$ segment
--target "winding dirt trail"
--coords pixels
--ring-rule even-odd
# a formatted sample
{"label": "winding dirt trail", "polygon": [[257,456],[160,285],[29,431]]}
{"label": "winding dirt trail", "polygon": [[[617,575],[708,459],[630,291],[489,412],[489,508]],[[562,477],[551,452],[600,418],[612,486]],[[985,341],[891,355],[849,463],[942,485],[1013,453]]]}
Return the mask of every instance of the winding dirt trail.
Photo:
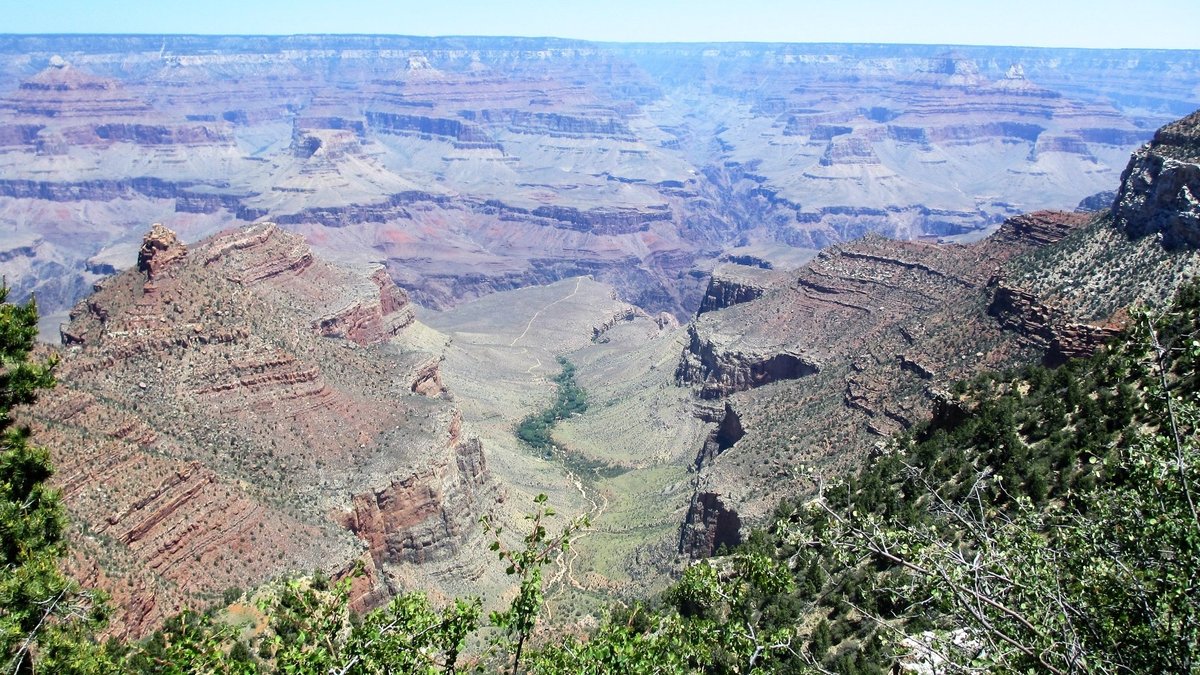
{"label": "winding dirt trail", "polygon": [[[587,500],[591,503],[592,507],[588,514],[593,524],[602,516],[609,506],[609,499],[602,493],[598,493],[602,503],[598,504],[593,496],[587,494],[582,487],[582,482],[572,473],[572,477],[577,487]],[[569,549],[565,566],[565,574],[566,582],[576,589],[582,591],[587,589],[574,577],[573,567],[580,554],[578,546],[574,546]],[[594,533],[593,529],[589,528],[580,532],[576,538],[576,542]]]}
{"label": "winding dirt trail", "polygon": [[[565,553],[559,553],[555,559],[556,570],[547,580],[545,586],[548,598],[557,596],[564,592],[568,585],[578,590],[587,590],[573,575],[573,566],[579,555],[577,543],[594,532],[589,528],[577,532],[572,539],[570,549]],[[563,468],[569,479],[584,501],[590,505],[586,514],[593,523],[603,515],[609,504],[607,497],[599,494],[599,501],[595,495],[590,493],[583,480],[573,471],[564,465]],[[515,347],[528,333],[539,316],[553,306],[575,297],[580,289],[583,277],[579,277],[573,290],[565,296],[547,304],[535,312],[528,321],[522,332],[509,343],[508,347]],[[525,372],[530,375],[542,365],[540,358],[534,355],[534,363]],[[552,611],[548,603],[545,607],[548,620],[553,618]],[[522,353],[529,355],[529,348],[522,348]]]}
{"label": "winding dirt trail", "polygon": [[551,302],[535,312],[533,316],[529,319],[525,328],[521,334],[512,340],[508,346],[513,347],[528,333],[534,321],[538,318],[540,314],[554,305],[567,300],[575,296],[579,290],[583,277],[578,277],[576,285],[574,289],[570,294],[559,299]]}
{"label": "winding dirt trail", "polygon": [[[579,277],[575,287],[571,293],[547,304],[535,312],[530,318],[521,334],[516,337],[509,343],[508,347],[515,347],[520,340],[526,336],[535,321],[541,314],[552,306],[570,299],[578,293],[583,277]],[[533,356],[534,363],[525,371],[526,374],[533,375],[535,370],[541,367],[542,363],[539,357]],[[521,353],[526,356],[529,356],[529,349],[525,347],[521,347]],[[544,382],[544,377],[537,378]]]}
{"label": "winding dirt trail", "polygon": [[[568,551],[557,556],[555,562],[558,568],[555,574],[550,577],[546,586],[549,597],[555,597],[565,591],[568,585],[580,591],[588,590],[574,577],[573,566],[579,555],[578,542],[594,533],[593,528],[585,528],[576,534]],[[581,478],[573,471],[564,467],[572,483],[584,500],[590,504],[590,508],[586,514],[593,524],[603,515],[609,505],[609,500],[604,494],[596,492],[590,493]],[[597,493],[600,501],[596,499]]]}

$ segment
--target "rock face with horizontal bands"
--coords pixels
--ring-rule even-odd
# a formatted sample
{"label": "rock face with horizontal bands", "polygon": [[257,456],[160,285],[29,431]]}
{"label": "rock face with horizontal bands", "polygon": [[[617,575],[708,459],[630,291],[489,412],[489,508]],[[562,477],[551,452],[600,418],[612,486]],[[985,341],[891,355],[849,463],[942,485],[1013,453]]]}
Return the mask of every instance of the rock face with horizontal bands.
{"label": "rock face with horizontal bands", "polygon": [[60,470],[55,479],[73,519],[104,538],[104,546],[86,537],[77,544],[98,562],[77,572],[112,590],[119,605],[118,630],[139,636],[182,607],[232,586],[254,585],[290,571],[321,569],[335,575],[368,553],[379,587],[355,591],[364,603],[384,599],[394,565],[442,560],[476,530],[474,522],[496,496],[480,442],[467,436],[436,372],[440,356],[408,339],[415,320],[408,298],[379,267],[338,267],[317,258],[299,236],[264,223],[225,232],[185,248],[168,228],[156,224],[143,240],[138,267],[109,278],[73,310],[58,375],[60,382],[29,414]]}
{"label": "rock face with horizontal bands", "polygon": [[303,235],[327,258],[382,261],[391,277],[421,304],[442,309],[483,294],[590,273],[651,314],[667,311],[683,321],[701,304],[707,271],[730,248],[759,245],[821,248],[874,232],[908,240],[970,233],[1032,208],[1066,207],[1113,184],[1130,151],[1150,136],[1153,110],[1192,110],[1199,81],[1192,53],[859,45],[623,45],[544,39],[365,36],[220,37],[76,36],[21,36],[8,41],[0,59],[0,223],[22,223],[23,237],[0,237],[0,259],[17,298],[35,291],[44,310],[67,310],[105,271],[134,265],[142,232],[130,223],[165,222],[189,243],[228,227],[268,219]]}
{"label": "rock face with horizontal bands", "polygon": [[698,315],[756,299],[764,293],[768,284],[777,276],[762,268],[732,263],[717,265],[713,271],[703,298],[697,311]]}
{"label": "rock face with horizontal bands", "polygon": [[353,496],[349,513],[342,520],[347,528],[368,543],[370,553],[379,565],[398,562],[420,563],[444,559],[458,552],[458,544],[478,517],[471,508],[463,508],[477,502],[489,479],[482,447],[477,439],[454,444],[447,461],[429,466],[423,472],[397,478],[382,487]]}
{"label": "rock face with horizontal bands", "polygon": [[694,388],[701,416],[715,425],[696,453],[693,498],[680,530],[679,552],[702,557],[743,535],[742,523],[760,523],[784,494],[816,490],[821,475],[833,475],[861,459],[875,442],[929,417],[935,389],[954,379],[1029,356],[1032,347],[1074,355],[1094,349],[1099,338],[1072,324],[1052,323],[1053,335],[1039,342],[1011,331],[986,313],[987,308],[1009,297],[995,290],[994,276],[1012,259],[1052,245],[1088,224],[1092,215],[1040,212],[1010,219],[990,239],[966,246],[896,241],[874,236],[832,247],[798,270],[756,270],[765,291],[758,297],[705,312],[693,321],[676,372],[677,383]]}
{"label": "rock face with horizontal bands", "polygon": [[[784,492],[808,498],[818,495],[824,480],[856,465],[890,434],[936,414],[962,415],[944,391],[951,383],[980,371],[1041,360],[1053,363],[1094,353],[1129,322],[1128,306],[1160,306],[1186,280],[1200,275],[1200,249],[1189,243],[1194,206],[1189,172],[1200,156],[1200,112],[1170,124],[1131,159],[1113,208],[1086,212],[1040,211],[1011,218],[986,240],[968,245],[937,245],[892,241],[873,236],[827,249],[803,269],[780,275],[759,298],[701,314],[694,322],[677,373],[680,382],[692,386],[698,397],[717,400],[697,404],[698,417],[714,425],[696,454],[693,501],[683,524],[679,550],[707,556],[706,542],[717,541],[718,513],[735,512],[743,523],[762,523]],[[761,361],[772,355],[802,354],[819,362],[820,370],[796,379],[754,380],[745,369],[742,378],[719,376],[714,364],[733,365],[751,352]],[[719,408],[736,412],[736,434]]]}

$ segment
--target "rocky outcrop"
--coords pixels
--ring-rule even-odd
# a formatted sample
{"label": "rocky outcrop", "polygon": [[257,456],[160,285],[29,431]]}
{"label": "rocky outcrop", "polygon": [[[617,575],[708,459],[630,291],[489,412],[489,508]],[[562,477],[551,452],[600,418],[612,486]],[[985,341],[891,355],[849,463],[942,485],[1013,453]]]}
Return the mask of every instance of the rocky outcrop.
{"label": "rocky outcrop", "polygon": [[[572,114],[521,111],[508,113],[509,129],[517,133],[540,134],[548,134],[555,137],[590,137],[611,138],[632,141],[637,139],[625,123],[614,115],[599,116]],[[485,112],[484,119],[489,116]]]}
{"label": "rocky outcrop", "polygon": [[819,161],[820,166],[827,166],[854,164],[871,164],[876,165],[881,163],[872,146],[871,140],[861,135],[846,135],[831,139]]}
{"label": "rocky outcrop", "polygon": [[652,210],[599,208],[584,211],[571,207],[538,207],[529,211],[512,207],[500,207],[508,213],[522,213],[555,227],[589,232],[599,235],[617,235],[648,231],[651,222],[671,220],[672,215],[666,207]]}
{"label": "rocky outcrop", "polygon": [[117,606],[117,631],[139,636],[179,609],[193,594],[219,592],[229,587],[265,582],[278,568],[309,567],[322,556],[323,536],[318,528],[294,518],[253,497],[235,482],[196,462],[178,458],[175,443],[159,437],[141,417],[78,389],[67,360],[64,382],[34,410],[34,427],[50,448],[57,448],[55,485],[61,490],[72,520],[85,524],[93,536],[75,544],[90,553],[88,563],[78,572],[112,593]]}
{"label": "rocky outcrop", "polygon": [[1092,214],[1087,211],[1068,212],[1062,211],[1038,211],[1028,214],[1024,214],[1007,219],[993,238],[999,241],[1007,241],[1016,244],[1024,243],[1045,246],[1059,241],[1068,234],[1091,220]]}
{"label": "rocky outcrop", "polygon": [[445,395],[448,390],[442,381],[440,369],[441,357],[430,361],[419,368],[413,378],[410,390],[414,393],[429,397],[436,397]]}
{"label": "rocky outcrop", "polygon": [[[841,360],[869,343],[876,331],[889,330],[898,317],[909,311],[934,311],[946,301],[983,290],[987,280],[986,269],[977,265],[974,257],[986,254],[890,241],[877,236],[826,251],[791,278],[791,284],[776,284],[756,300],[698,316],[689,328],[689,341],[675,373],[678,383],[694,386],[702,399],[718,398],[775,382],[820,374],[832,348]],[[1008,249],[1002,255],[1039,243],[1048,233],[1036,228],[1037,234],[1012,235],[1011,243],[996,242],[995,246]],[[753,309],[765,302],[769,309]]]}
{"label": "rocky outcrop", "polygon": [[20,116],[55,119],[103,116],[107,118],[127,118],[144,116],[149,110],[149,106],[130,93],[115,80],[98,77],[72,65],[56,55],[51,58],[47,67],[21,83],[16,91],[0,99],[0,111],[7,109]]}
{"label": "rocky outcrop", "polygon": [[210,125],[188,125],[130,124],[101,124],[89,127],[77,127],[63,132],[63,140],[72,145],[84,145],[118,143],[122,142],[148,146],[171,145],[202,145],[232,143],[232,139],[224,130]]}
{"label": "rocky outcrop", "polygon": [[599,324],[592,327],[592,332],[591,341],[598,343],[607,342],[606,333],[620,323],[630,322],[640,317],[648,318],[650,316],[638,308],[632,307],[627,307],[615,313]]}
{"label": "rocky outcrop", "polygon": [[702,470],[707,463],[713,460],[722,453],[732,447],[745,436],[745,431],[738,414],[729,402],[725,402],[723,410],[715,419],[707,420],[716,422],[716,427],[710,431],[696,457],[694,464],[691,468],[696,471]]}
{"label": "rocky outcrop", "polygon": [[415,314],[404,293],[381,270],[371,277],[379,288],[380,298],[358,298],[333,313],[315,319],[311,326],[321,335],[327,337],[343,337],[361,345],[373,344],[396,336],[415,321]]}
{"label": "rocky outcrop", "polygon": [[742,543],[742,522],[737,512],[726,505],[719,494],[711,492],[697,492],[693,497],[680,532],[679,545],[679,552],[693,559],[710,557],[723,547],[730,550]]}
{"label": "rocky outcrop", "polygon": [[1200,248],[1200,110],[1159,130],[1150,143],[1135,152],[1124,172],[1112,209],[1114,225],[1131,237],[1161,234],[1163,245],[1169,248],[1182,247]]}
{"label": "rocky outcrop", "polygon": [[1039,125],[1014,121],[986,122],[929,127],[908,127],[897,124],[888,126],[887,130],[889,137],[899,141],[928,145],[961,143],[968,144],[983,138],[997,138],[1036,143],[1045,128]]}
{"label": "rocky outcrop", "polygon": [[1080,202],[1076,208],[1076,212],[1093,212],[1107,210],[1111,207],[1115,200],[1116,194],[1116,190],[1106,190],[1084,198]]}
{"label": "rocky outcrop", "polygon": [[[397,562],[417,563],[451,556],[486,504],[489,477],[480,442],[467,436],[436,370],[441,356],[405,339],[415,320],[411,303],[383,271],[338,267],[316,258],[301,237],[265,223],[220,234],[185,248],[171,231],[157,224],[144,239],[137,268],[106,279],[86,301],[79,304],[62,332],[67,349],[56,373],[61,384],[30,413],[51,447],[71,450],[55,457],[58,484],[73,518],[111,543],[97,553],[98,571],[87,572],[102,583],[121,584],[119,622],[135,633],[150,629],[171,611],[234,586],[253,585],[291,570],[343,570],[362,554],[342,513],[361,514],[352,524],[364,547],[378,546],[377,571]],[[387,588],[355,591],[365,604],[376,603]],[[412,392],[395,387],[397,375],[413,377]],[[179,590],[176,595],[155,594],[160,586]]]}
{"label": "rocky outcrop", "polygon": [[146,275],[147,282],[153,282],[160,277],[172,266],[182,261],[187,256],[187,250],[174,233],[160,224],[156,223],[144,239],[138,255],[138,269]]}
{"label": "rocky outcrop", "polygon": [[204,251],[204,263],[205,267],[217,265],[228,280],[244,285],[251,286],[266,283],[285,283],[289,280],[303,275],[314,262],[312,251],[301,238],[284,232],[272,223],[262,223],[253,226],[224,233],[214,238]]}
{"label": "rocky outcrop", "polygon": [[821,369],[819,363],[802,353],[790,351],[760,351],[750,352],[721,350],[715,344],[703,338],[693,324],[689,329],[689,343],[676,370],[676,381],[682,385],[697,385],[699,397],[703,399],[717,399],[733,393],[787,379],[794,379],[818,373]]}
{"label": "rocky outcrop", "polygon": [[221,187],[204,184],[196,181],[167,181],[150,177],[77,181],[54,181],[19,179],[0,179],[0,196],[18,199],[30,199],[61,203],[69,203],[83,201],[96,201],[107,202],[120,199],[131,200],[145,199],[154,200],[175,200],[174,211],[182,213],[210,213],[223,209],[243,214],[241,200],[245,195],[201,190]]}
{"label": "rocky outcrop", "polygon": [[365,542],[377,564],[404,562],[419,563],[443,559],[455,553],[462,536],[475,524],[477,503],[488,481],[485,459],[479,441],[473,439],[455,446],[450,462],[429,467],[418,473],[394,480],[384,487],[354,496],[351,502],[351,511],[342,518],[343,525]]}
{"label": "rocky outcrop", "polygon": [[1058,135],[1040,134],[1030,154],[1031,159],[1036,161],[1039,157],[1047,153],[1063,153],[1077,155],[1089,161],[1095,161],[1091,148],[1087,142],[1081,137],[1076,135]]}
{"label": "rocky outcrop", "polygon": [[1091,356],[1104,344],[1117,336],[1123,327],[1120,323],[1091,324],[1072,321],[1060,312],[1043,302],[1035,295],[1007,286],[1002,277],[995,277],[988,283],[994,292],[987,313],[998,320],[1002,326],[1018,332],[1046,351],[1045,360],[1052,365],[1060,364],[1070,358]]}
{"label": "rocky outcrop", "polygon": [[18,245],[4,250],[0,250],[0,263],[4,262],[8,262],[21,257],[30,258],[36,256],[36,245]]}
{"label": "rocky outcrop", "polygon": [[736,265],[721,265],[713,271],[697,312],[697,316],[756,299],[764,293],[774,275],[764,274],[762,268]]}
{"label": "rocky outcrop", "polygon": [[0,125],[0,147],[7,146],[20,146],[35,143],[40,131],[45,127],[39,124],[10,124],[8,125]]}
{"label": "rocky outcrop", "polygon": [[697,316],[689,327],[689,338],[676,372],[677,381],[696,393],[696,416],[713,425],[697,450],[692,501],[680,534],[680,551],[708,554],[731,534],[734,522],[761,524],[784,494],[811,495],[821,478],[854,467],[881,439],[919,423],[933,414],[935,391],[984,368],[1011,363],[1041,349],[1072,355],[1086,351],[1097,337],[1081,326],[1056,324],[1053,338],[1036,343],[1014,335],[987,313],[992,275],[1018,256],[1056,243],[1091,223],[1091,214],[1041,212],[1009,220],[992,238],[970,245],[939,245],[897,241],[872,236],[828,249],[794,272],[775,272],[784,280],[768,285],[760,297]]}

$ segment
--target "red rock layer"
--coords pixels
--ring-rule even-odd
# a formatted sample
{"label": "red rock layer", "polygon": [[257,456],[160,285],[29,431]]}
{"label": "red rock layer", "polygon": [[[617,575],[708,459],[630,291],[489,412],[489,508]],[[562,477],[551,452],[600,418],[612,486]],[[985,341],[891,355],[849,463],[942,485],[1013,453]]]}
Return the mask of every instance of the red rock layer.
{"label": "red rock layer", "polygon": [[457,552],[457,544],[477,516],[464,506],[476,502],[488,481],[485,461],[480,444],[476,439],[452,445],[453,455],[448,462],[427,467],[422,472],[395,479],[383,487],[353,497],[350,512],[343,517],[343,525],[367,542],[371,555],[379,566],[389,562],[405,562],[418,563],[445,558]]}
{"label": "red rock layer", "polygon": [[[262,223],[185,248],[168,229],[155,225],[143,243],[138,267],[109,279],[75,309],[63,335],[67,348],[58,371],[60,383],[30,414],[60,468],[56,481],[97,565],[76,561],[79,576],[114,590],[121,609],[117,630],[139,636],[181,606],[215,598],[228,587],[252,586],[289,571],[345,570],[366,549],[373,554],[384,539],[386,550],[370,558],[375,566],[445,557],[472,528],[490,489],[480,443],[465,437],[436,370],[441,356],[412,350],[404,344],[404,329],[415,320],[407,297],[383,272],[337,268],[315,258],[301,238]],[[356,510],[383,529],[355,525],[361,544],[343,529],[341,513]],[[361,604],[380,601],[380,589],[358,589]]]}

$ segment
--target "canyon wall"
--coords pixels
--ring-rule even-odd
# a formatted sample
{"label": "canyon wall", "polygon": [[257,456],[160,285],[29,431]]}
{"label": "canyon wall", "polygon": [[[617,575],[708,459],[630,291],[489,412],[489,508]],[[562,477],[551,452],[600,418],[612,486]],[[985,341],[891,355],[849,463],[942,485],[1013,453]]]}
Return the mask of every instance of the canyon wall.
{"label": "canyon wall", "polygon": [[984,368],[998,368],[1038,357],[1052,347],[1069,356],[1090,353],[1110,331],[1086,332],[1084,325],[1043,319],[999,285],[997,278],[1009,262],[1056,244],[1093,221],[1095,214],[1040,212],[1010,219],[984,242],[962,245],[894,241],[877,236],[831,247],[797,270],[755,270],[765,289],[758,297],[706,311],[694,319],[676,370],[676,383],[691,388],[698,400],[697,414],[714,426],[694,459],[693,498],[680,527],[679,552],[702,557],[747,535],[749,523],[762,523],[782,496],[819,493],[826,479],[856,465],[876,443],[929,417],[938,388]]}
{"label": "canyon wall", "polygon": [[65,345],[56,374],[60,383],[27,414],[60,470],[54,479],[77,526],[78,574],[112,593],[118,608],[115,630],[140,636],[183,607],[206,602],[231,587],[245,588],[294,572],[344,573],[365,556],[371,563],[373,584],[356,591],[362,605],[387,599],[393,565],[423,564],[453,554],[462,539],[478,534],[477,520],[498,496],[480,442],[463,434],[460,415],[445,394],[437,369],[442,357],[408,335],[416,329],[412,303],[378,265],[335,266],[315,256],[302,238],[267,222],[186,245],[168,228],[156,224],[143,239],[136,267],[107,279],[73,310],[61,336]]}
{"label": "canyon wall", "polygon": [[377,261],[418,303],[441,308],[492,292],[589,273],[653,315],[666,310],[682,321],[703,305],[708,271],[727,249],[763,245],[820,248],[875,232],[902,239],[972,236],[1030,208],[1066,208],[1114,183],[1130,152],[1161,123],[1196,106],[1195,53],[1172,52],[862,45],[620,45],[548,39],[357,36],[242,37],[8,36],[0,48],[0,264],[19,297],[35,291],[46,314],[66,312],[100,277],[134,264],[144,222],[163,221],[189,243],[227,227],[267,219],[303,235],[324,256],[343,261]]}
{"label": "canyon wall", "polygon": [[[695,392],[698,415],[714,426],[696,453],[692,502],[681,524],[679,551],[702,556],[739,535],[731,531],[735,522],[762,522],[783,492],[818,497],[830,478],[886,445],[885,437],[928,418],[938,407],[947,413],[945,387],[982,369],[996,370],[1035,361],[1058,365],[1067,359],[1092,355],[1130,323],[1132,308],[1159,308],[1184,282],[1200,273],[1200,252],[1196,247],[1196,170],[1200,162],[1200,112],[1168,124],[1130,158],[1115,195],[1084,200],[1100,211],[1040,211],[1011,218],[985,241],[966,245],[933,245],[884,240],[873,236],[825,250],[810,264],[795,271],[775,271],[766,291],[749,301],[717,306],[726,293],[711,292],[713,308],[694,319],[676,371],[677,382]],[[763,364],[779,358],[808,359],[820,368],[764,376]]]}

